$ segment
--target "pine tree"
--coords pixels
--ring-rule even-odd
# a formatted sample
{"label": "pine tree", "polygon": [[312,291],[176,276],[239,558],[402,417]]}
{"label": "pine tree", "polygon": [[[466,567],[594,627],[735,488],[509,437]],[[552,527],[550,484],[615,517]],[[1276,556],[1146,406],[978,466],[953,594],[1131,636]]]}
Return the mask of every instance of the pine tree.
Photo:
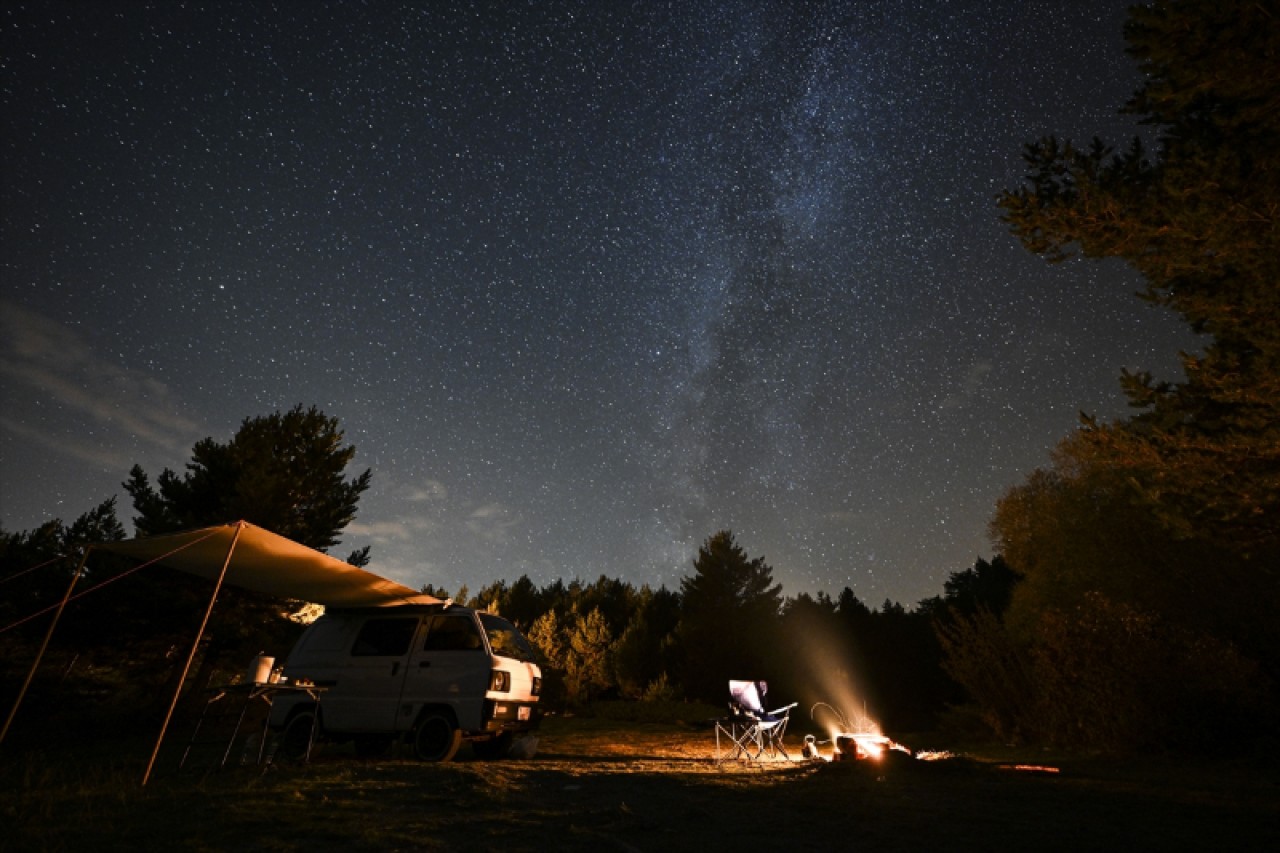
{"label": "pine tree", "polygon": [[761,558],[751,559],[735,541],[731,531],[721,531],[705,541],[694,562],[695,575],[681,580],[682,606],[678,634],[685,665],[686,695],[715,701],[725,698],[728,680],[768,678],[761,671],[768,662],[782,605],[781,586],[773,583],[771,567]]}
{"label": "pine tree", "polygon": [[[232,439],[226,445],[207,438],[197,442],[183,476],[165,468],[153,489],[144,470],[135,465],[123,487],[131,495],[137,514],[133,520],[139,534],[149,535],[244,520],[322,551],[336,544],[342,530],[353,520],[359,499],[371,482],[370,470],[346,481],[343,476],[356,451],[352,445],[343,446],[337,419],[327,417],[314,407],[305,411],[300,405],[287,412],[245,419]],[[367,564],[368,550],[351,555],[355,565]]]}
{"label": "pine tree", "polygon": [[[1124,109],[1155,129],[1153,153],[1138,140],[1118,151],[1097,140],[1083,149],[1050,137],[1027,147],[1028,185],[1002,196],[1005,218],[1026,247],[1055,262],[1071,255],[1125,260],[1144,276],[1146,299],[1177,312],[1206,341],[1202,352],[1183,355],[1184,379],[1164,382],[1145,372],[1122,375],[1122,385],[1137,414],[1110,424],[1090,418],[1055,449],[1052,469],[1036,472],[1001,499],[992,532],[1011,568],[1022,577],[1003,623],[983,611],[957,622],[952,635],[942,634],[954,672],[980,701],[1006,704],[986,710],[1005,725],[1016,719],[1048,739],[1089,745],[1105,719],[1109,746],[1145,733],[1171,745],[1228,738],[1275,727],[1274,684],[1280,669],[1280,636],[1274,617],[1280,599],[1280,368],[1280,24],[1274,4],[1225,0],[1161,0],[1132,8],[1125,32],[1131,54],[1140,62],[1146,81]],[[997,670],[1011,648],[1046,702],[1019,707],[968,662]],[[979,641],[1000,635],[1001,644],[985,648]],[[1164,713],[1171,708],[1196,710],[1181,716]]]}
{"label": "pine tree", "polygon": [[1066,449],[1079,460],[1122,469],[1154,512],[1179,536],[1211,535],[1223,544],[1249,554],[1275,553],[1280,543],[1280,23],[1273,5],[1237,0],[1168,0],[1134,8],[1125,31],[1131,53],[1140,62],[1147,81],[1124,109],[1157,129],[1159,149],[1151,155],[1137,139],[1119,152],[1098,140],[1085,149],[1049,137],[1026,147],[1029,185],[1005,194],[1000,202],[1013,231],[1029,249],[1056,261],[1078,252],[1089,258],[1121,258],[1141,272],[1146,282],[1145,298],[1176,311],[1208,341],[1202,353],[1183,355],[1184,382],[1160,381],[1146,371],[1123,375],[1123,387],[1139,415],[1109,426],[1088,419]]}

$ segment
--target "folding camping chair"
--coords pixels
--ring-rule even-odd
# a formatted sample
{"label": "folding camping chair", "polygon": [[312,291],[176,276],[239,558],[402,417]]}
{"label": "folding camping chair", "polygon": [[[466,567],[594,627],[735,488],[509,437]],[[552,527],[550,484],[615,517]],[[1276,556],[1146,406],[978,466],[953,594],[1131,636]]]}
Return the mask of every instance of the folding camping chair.
{"label": "folding camping chair", "polygon": [[779,755],[790,758],[783,743],[790,711],[798,702],[770,711],[764,710],[763,699],[767,694],[767,683],[763,681],[744,681],[730,680],[729,685],[731,699],[729,705],[731,714],[726,725],[717,723],[717,759],[721,759],[721,733],[727,735],[730,742],[728,746],[729,758],[744,758],[749,761],[758,760],[763,754],[773,758]]}

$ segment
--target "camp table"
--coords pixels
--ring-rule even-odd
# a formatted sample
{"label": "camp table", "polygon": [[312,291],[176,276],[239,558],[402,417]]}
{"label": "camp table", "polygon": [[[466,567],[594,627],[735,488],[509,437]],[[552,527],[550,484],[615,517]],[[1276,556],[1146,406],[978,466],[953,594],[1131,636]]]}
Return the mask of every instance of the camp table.
{"label": "camp table", "polygon": [[[232,700],[238,698],[241,704],[218,767],[225,767],[250,707],[255,701],[261,701],[270,707],[276,697],[282,694],[305,694],[315,702],[318,710],[322,694],[327,688],[313,685],[284,682],[250,682],[207,688],[208,697],[179,764],[179,770],[183,767],[204,725],[210,709],[224,699]],[[269,754],[265,752],[270,717],[269,712],[264,718],[256,763],[262,764],[265,755],[268,766],[272,763],[273,753]],[[314,743],[319,713],[313,716],[309,743],[303,758],[304,762],[309,760],[311,747]]]}

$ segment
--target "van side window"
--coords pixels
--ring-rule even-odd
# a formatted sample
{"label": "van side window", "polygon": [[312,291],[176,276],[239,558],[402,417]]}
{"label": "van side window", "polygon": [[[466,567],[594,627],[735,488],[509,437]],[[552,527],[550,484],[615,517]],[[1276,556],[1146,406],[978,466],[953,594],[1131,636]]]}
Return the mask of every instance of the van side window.
{"label": "van side window", "polygon": [[504,656],[523,661],[535,661],[535,656],[527,641],[514,625],[505,619],[490,613],[482,612],[478,615],[489,641],[489,646],[495,655]]}
{"label": "van side window", "polygon": [[423,648],[424,651],[455,651],[478,650],[482,648],[481,638],[473,620],[469,614],[456,613],[435,615],[431,620]]}
{"label": "van side window", "polygon": [[356,656],[399,656],[407,653],[418,623],[418,618],[375,618],[367,621],[361,629],[352,648],[351,655]]}

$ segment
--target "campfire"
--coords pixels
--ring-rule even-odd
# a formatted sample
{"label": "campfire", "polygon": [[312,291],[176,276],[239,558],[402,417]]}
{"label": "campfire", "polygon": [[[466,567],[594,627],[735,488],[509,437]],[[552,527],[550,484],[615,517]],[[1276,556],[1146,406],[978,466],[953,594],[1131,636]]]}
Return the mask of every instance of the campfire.
{"label": "campfire", "polygon": [[[850,720],[835,707],[824,702],[814,704],[810,712],[811,719],[826,729],[830,736],[825,740],[819,740],[811,734],[805,737],[801,755],[807,760],[825,762],[881,762],[895,752],[916,762],[938,762],[958,757],[949,751],[920,750],[914,751],[884,735],[880,728],[864,711]],[[1046,775],[1058,775],[1062,771],[1056,766],[1018,763],[993,765],[1000,770]],[[821,720],[818,713],[821,708],[823,712]]]}
{"label": "campfire", "polygon": [[[818,709],[825,709],[823,724],[830,736],[827,740],[819,741],[812,735],[806,736],[802,753],[805,758],[828,761],[882,760],[888,752],[897,750],[911,757],[911,750],[883,734],[879,727],[864,711],[853,718],[852,725],[847,717],[833,706],[824,702],[818,702],[811,708],[810,718],[819,723]],[[824,755],[822,747],[831,745],[830,755]]]}

